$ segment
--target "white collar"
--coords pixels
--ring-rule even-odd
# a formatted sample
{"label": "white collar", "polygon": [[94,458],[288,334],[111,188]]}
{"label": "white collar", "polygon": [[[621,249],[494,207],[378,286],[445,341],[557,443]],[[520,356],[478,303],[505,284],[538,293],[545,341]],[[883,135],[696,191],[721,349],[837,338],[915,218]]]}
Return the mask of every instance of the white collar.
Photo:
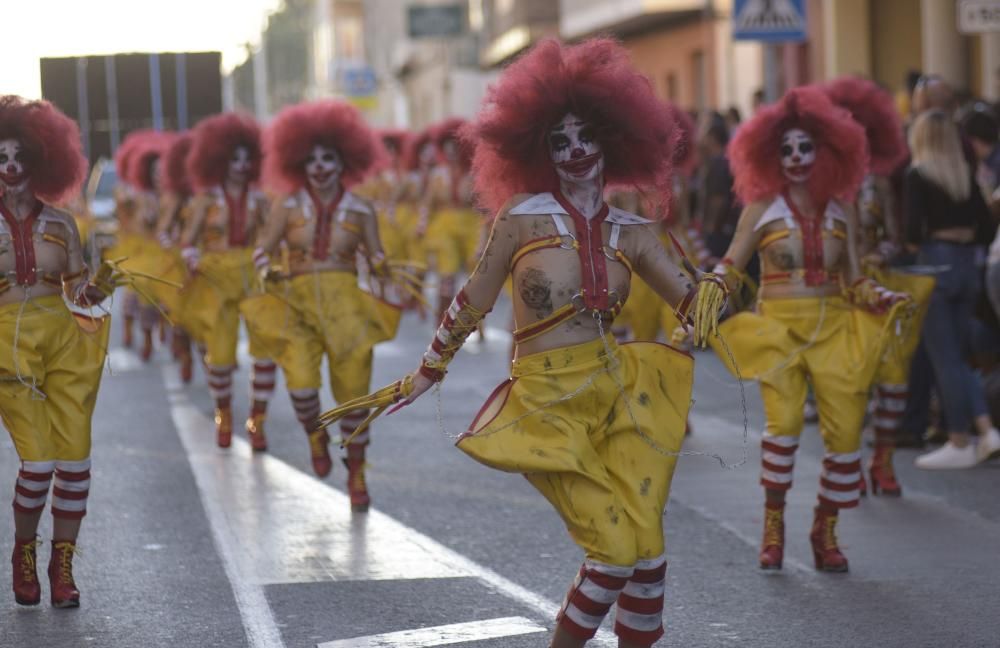
{"label": "white collar", "polygon": [[[568,211],[561,205],[551,192],[547,192],[534,195],[509,210],[509,215],[550,215],[554,214],[569,215]],[[613,206],[609,206],[609,212],[606,221],[610,223],[622,225],[635,225],[652,223],[652,221]]]}
{"label": "white collar", "polygon": [[[349,191],[345,191],[342,196],[336,210],[340,215],[350,211],[365,214],[371,214],[371,208],[367,202]],[[312,215],[313,204],[307,190],[302,188],[295,197],[290,197],[285,203],[286,206],[293,206],[293,201],[297,201],[299,206],[306,210],[308,217]]]}

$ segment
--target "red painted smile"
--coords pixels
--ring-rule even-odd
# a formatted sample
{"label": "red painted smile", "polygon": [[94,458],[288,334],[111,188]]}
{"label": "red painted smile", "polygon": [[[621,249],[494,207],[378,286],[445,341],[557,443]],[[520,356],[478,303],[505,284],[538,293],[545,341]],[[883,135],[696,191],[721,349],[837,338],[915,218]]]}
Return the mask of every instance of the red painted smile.
{"label": "red painted smile", "polygon": [[21,172],[23,173],[12,174],[4,172],[0,172],[0,179],[5,185],[13,187],[22,183],[27,177],[27,173]]}
{"label": "red painted smile", "polygon": [[598,162],[603,155],[600,152],[579,158],[566,161],[558,164],[556,167],[574,176],[582,176],[587,174]]}
{"label": "red painted smile", "polygon": [[334,173],[333,171],[327,171],[323,172],[315,172],[308,175],[314,184],[323,184],[333,177]]}
{"label": "red painted smile", "polygon": [[786,174],[792,177],[799,178],[807,176],[811,171],[813,164],[806,164],[804,165],[796,165],[785,167]]}

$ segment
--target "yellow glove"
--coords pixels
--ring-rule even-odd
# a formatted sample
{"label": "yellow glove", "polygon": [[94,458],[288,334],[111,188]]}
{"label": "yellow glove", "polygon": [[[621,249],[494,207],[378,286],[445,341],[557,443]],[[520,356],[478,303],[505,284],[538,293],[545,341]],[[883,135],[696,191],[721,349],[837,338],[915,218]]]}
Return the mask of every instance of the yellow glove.
{"label": "yellow glove", "polygon": [[699,347],[706,347],[710,333],[718,335],[718,325],[720,316],[725,305],[728,294],[726,286],[720,277],[712,273],[705,273],[698,281],[694,307],[691,316],[693,327],[693,343]]}

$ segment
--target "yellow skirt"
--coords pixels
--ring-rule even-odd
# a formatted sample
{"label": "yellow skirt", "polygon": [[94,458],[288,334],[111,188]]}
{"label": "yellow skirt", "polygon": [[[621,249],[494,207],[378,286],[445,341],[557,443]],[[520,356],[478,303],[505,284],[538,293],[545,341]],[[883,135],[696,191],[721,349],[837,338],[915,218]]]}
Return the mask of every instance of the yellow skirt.
{"label": "yellow skirt", "polygon": [[522,473],[551,502],[563,519],[572,538],[593,559],[607,564],[628,565],[663,553],[662,517],[678,452],[683,441],[693,379],[693,361],[690,356],[665,345],[643,342],[617,346],[611,337],[531,355],[515,360],[511,378],[498,386],[456,446],[477,461],[496,469]]}
{"label": "yellow skirt", "polygon": [[21,312],[21,302],[0,306],[0,411],[0,417],[10,434],[20,459],[24,461],[80,461],[90,456],[91,436],[91,420],[101,379],[108,342],[110,318],[84,319],[71,313],[59,294],[28,300]]}

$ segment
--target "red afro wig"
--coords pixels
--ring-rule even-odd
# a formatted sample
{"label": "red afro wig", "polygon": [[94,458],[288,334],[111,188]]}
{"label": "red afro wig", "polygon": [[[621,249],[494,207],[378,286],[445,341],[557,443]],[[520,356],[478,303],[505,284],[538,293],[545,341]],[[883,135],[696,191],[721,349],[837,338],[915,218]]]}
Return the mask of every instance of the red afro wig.
{"label": "red afro wig", "polygon": [[191,185],[186,170],[186,160],[194,138],[188,130],[173,138],[166,150],[162,166],[164,187],[168,191],[183,195],[191,194]]}
{"label": "red afro wig", "polygon": [[792,89],[778,102],[762,109],[738,129],[727,150],[735,182],[734,191],[744,204],[772,198],[781,193],[787,184],[781,165],[780,143],[783,133],[795,127],[810,135],[816,146],[816,160],[807,184],[814,199],[821,203],[835,197],[847,200],[852,199],[865,175],[867,163],[867,150],[863,128],[853,120],[848,112],[834,105],[822,90],[814,85]]}
{"label": "red afro wig", "polygon": [[80,134],[77,124],[47,101],[26,101],[17,95],[0,96],[0,140],[15,139],[21,143],[26,168],[30,174],[30,191],[44,202],[58,204],[70,199],[79,191],[87,172],[87,161],[83,154]]}
{"label": "red afro wig", "polygon": [[[422,131],[412,135],[408,139],[404,153],[404,166],[409,170],[414,171],[420,169],[420,151],[429,144],[433,145],[435,141],[434,127],[430,127]],[[435,163],[439,161],[437,154],[436,155]]]}
{"label": "red afro wig", "polygon": [[623,184],[652,187],[665,202],[669,201],[674,149],[678,135],[665,103],[655,97],[649,80],[632,67],[627,51],[615,40],[599,38],[568,47],[553,39],[544,39],[506,69],[497,83],[490,87],[477,121],[463,129],[463,135],[475,148],[473,167],[476,178],[476,191],[484,207],[496,211],[514,194],[552,191],[558,187],[558,178],[549,155],[548,131],[569,112],[594,125],[605,157],[605,177],[610,185]]}
{"label": "red afro wig", "polygon": [[141,129],[135,131],[129,132],[124,138],[115,152],[114,158],[116,171],[119,180],[123,181],[129,184],[134,184],[131,177],[132,163],[132,158],[141,146],[144,141],[151,137],[156,136],[157,131],[150,129]]}
{"label": "red afro wig", "polygon": [[461,131],[468,121],[463,118],[459,117],[451,117],[432,127],[431,134],[437,149],[439,158],[444,161],[446,157],[444,149],[445,144],[450,141],[455,143],[458,148],[458,161],[461,166],[467,169],[471,167],[474,148],[469,142],[461,137]]}
{"label": "red afro wig", "polygon": [[265,136],[264,182],[269,188],[291,194],[306,185],[305,164],[315,144],[337,149],[344,166],[341,182],[347,188],[362,181],[380,160],[382,153],[381,145],[359,111],[348,103],[331,100],[297,104],[281,111],[267,130]]}
{"label": "red afro wig", "polygon": [[377,134],[387,152],[395,151],[395,155],[402,156],[411,137],[411,133],[404,129],[396,129],[389,128],[379,130]]}
{"label": "red afro wig", "polygon": [[696,126],[690,114],[673,103],[668,103],[667,107],[678,133],[672,161],[675,170],[687,175],[693,175],[697,163],[696,146]]}
{"label": "red afro wig", "polygon": [[[138,140],[127,159],[126,176],[128,182],[134,186],[145,191],[151,191],[155,190],[153,175],[153,163],[162,159],[164,154],[174,138],[173,134],[161,132],[151,132]],[[162,178],[163,167],[161,163],[160,170]]]}
{"label": "red afro wig", "polygon": [[222,184],[227,174],[229,162],[234,150],[242,146],[249,150],[252,162],[250,181],[255,182],[260,175],[261,151],[261,135],[259,126],[251,116],[240,113],[231,112],[208,117],[199,122],[193,130],[193,140],[187,159],[187,173],[193,189],[197,191],[205,191]]}
{"label": "red afro wig", "polygon": [[849,111],[851,115],[865,130],[868,146],[870,171],[879,175],[889,175],[906,159],[908,152],[903,133],[903,125],[892,96],[872,81],[855,77],[842,77],[823,85],[824,90],[835,104]]}

